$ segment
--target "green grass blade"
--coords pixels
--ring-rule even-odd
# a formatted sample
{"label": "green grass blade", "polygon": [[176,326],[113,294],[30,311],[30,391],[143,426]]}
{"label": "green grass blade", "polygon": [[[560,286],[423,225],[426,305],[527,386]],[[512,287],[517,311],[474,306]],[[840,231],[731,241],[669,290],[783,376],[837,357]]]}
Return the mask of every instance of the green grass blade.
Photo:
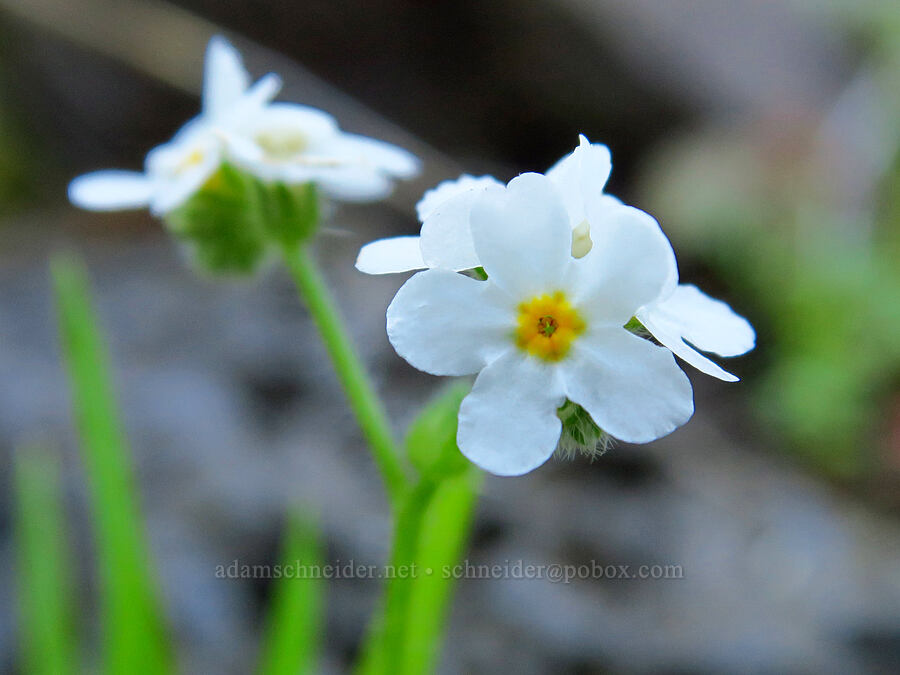
{"label": "green grass blade", "polygon": [[72,617],[68,567],[70,560],[64,537],[65,528],[64,515],[59,492],[59,465],[57,457],[37,449],[28,449],[17,454],[15,461],[15,489],[16,515],[15,526],[22,649],[22,672],[32,675],[55,675],[68,672],[78,672]]}
{"label": "green grass blade", "polygon": [[315,527],[295,514],[289,521],[283,547],[281,567],[283,575],[276,581],[270,603],[258,672],[262,675],[292,675],[317,673],[323,630],[322,619],[324,599],[324,582],[321,577],[311,578],[311,571],[304,574],[304,570],[321,569],[323,565],[322,552]]}
{"label": "green grass blade", "polygon": [[151,575],[143,526],[140,518],[131,457],[120,423],[113,393],[106,352],[91,302],[86,274],[82,265],[70,259],[57,258],[51,263],[63,352],[70,377],[74,414],[81,440],[82,454],[88,480],[101,598],[104,671],[111,675],[134,675],[171,672],[172,666],[163,623]]}

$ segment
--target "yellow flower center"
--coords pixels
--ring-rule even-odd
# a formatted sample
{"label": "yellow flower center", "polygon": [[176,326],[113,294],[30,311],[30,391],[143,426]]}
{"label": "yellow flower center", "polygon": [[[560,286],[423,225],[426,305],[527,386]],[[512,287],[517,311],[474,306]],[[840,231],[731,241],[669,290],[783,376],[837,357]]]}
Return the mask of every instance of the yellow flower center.
{"label": "yellow flower center", "polygon": [[255,140],[270,161],[289,161],[303,153],[308,148],[308,141],[305,135],[299,132],[291,130],[276,130],[262,131],[256,135]]}
{"label": "yellow flower center", "polygon": [[584,331],[585,324],[574,307],[570,304],[562,292],[538,296],[520,304],[515,337],[518,346],[530,354],[547,361],[558,361],[566,356],[574,339]]}
{"label": "yellow flower center", "polygon": [[198,166],[205,160],[205,154],[201,149],[195,148],[182,159],[175,168],[175,172],[179,174]]}

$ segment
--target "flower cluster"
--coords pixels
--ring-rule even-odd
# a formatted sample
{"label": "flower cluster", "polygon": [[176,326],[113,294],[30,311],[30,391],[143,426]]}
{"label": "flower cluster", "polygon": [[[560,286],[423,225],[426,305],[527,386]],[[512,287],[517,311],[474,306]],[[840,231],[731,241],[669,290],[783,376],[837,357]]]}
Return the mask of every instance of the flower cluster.
{"label": "flower cluster", "polygon": [[755,334],[749,323],[720,301],[707,297],[693,285],[679,285],[676,258],[668,240],[653,217],[602,192],[611,169],[610,151],[581,137],[579,146],[544,174],[522,174],[505,186],[491,177],[463,176],[427,192],[416,208],[422,224],[420,236],[391,238],[370,243],[361,250],[356,267],[373,274],[424,269],[403,284],[387,311],[387,334],[396,351],[414,367],[436,375],[477,375],[474,386],[459,408],[458,444],[462,452],[477,465],[499,475],[519,475],[538,467],[557,450],[579,446],[592,453],[611,436],[628,442],[647,443],[683,425],[694,413],[691,383],[674,360],[673,353],[703,372],[728,381],[737,380],[701,352],[733,357],[754,348]]}
{"label": "flower cluster", "polygon": [[70,184],[69,197],[74,204],[90,210],[114,210],[149,206],[156,215],[164,215],[180,205],[205,184],[225,160],[262,179],[292,184],[313,183],[327,196],[338,200],[365,201],[381,199],[390,192],[393,179],[413,177],[420,170],[418,160],[405,150],[380,141],[341,131],[333,117],[322,111],[300,104],[271,102],[280,90],[281,80],[272,73],[252,84],[238,52],[221,36],[211,39],[206,55],[201,113],[182,127],[170,141],[148,152],[144,172],[100,171],[81,176]]}
{"label": "flower cluster", "polygon": [[419,172],[419,161],[405,150],[377,140],[341,131],[333,117],[322,111],[300,104],[273,102],[281,87],[280,78],[270,73],[253,84],[238,52],[221,36],[211,39],[206,54],[201,113],[186,123],[170,141],[148,152],[143,172],[105,170],[86,174],[73,180],[69,188],[70,201],[82,208],[101,211],[148,207],[194,248],[198,261],[214,271],[252,271],[272,241],[288,245],[309,235],[317,217],[317,195],[340,201],[370,201],[384,198],[391,191],[394,180],[410,178]]}

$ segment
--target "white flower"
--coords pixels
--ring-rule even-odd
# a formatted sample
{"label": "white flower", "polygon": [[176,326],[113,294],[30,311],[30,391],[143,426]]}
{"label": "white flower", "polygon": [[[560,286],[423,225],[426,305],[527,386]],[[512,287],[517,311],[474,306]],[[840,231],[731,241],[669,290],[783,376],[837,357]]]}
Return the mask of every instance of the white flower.
{"label": "white flower", "polygon": [[668,351],[630,333],[623,327],[640,307],[657,298],[669,275],[670,249],[653,218],[638,210],[621,205],[612,210],[591,199],[585,208],[589,215],[603,208],[605,227],[596,236],[592,251],[578,260],[571,255],[571,226],[558,189],[542,174],[524,174],[503,187],[492,185],[480,190],[468,207],[471,244],[488,277],[484,282],[446,269],[430,269],[413,275],[398,292],[387,311],[387,333],[397,352],[413,366],[436,375],[478,375],[473,388],[460,407],[458,441],[461,452],[478,465],[499,475],[518,475],[536,468],[552,455],[562,432],[557,410],[567,399],[583,407],[600,427],[613,436],[629,442],[648,442],[670,432],[689,419],[693,411],[691,384]]}
{"label": "white flower", "polygon": [[[456,181],[446,181],[424,195],[417,208],[423,225],[420,237],[397,237],[375,241],[362,248],[357,261],[358,270],[371,274],[400,272],[423,268],[468,269],[480,266],[469,229],[468,211],[476,197],[489,186],[498,183],[492,178],[463,176]],[[755,343],[755,333],[747,320],[733,312],[725,303],[707,296],[692,285],[678,285],[678,271],[673,251],[669,247],[668,276],[659,296],[636,311],[636,316],[653,336],[677,355],[703,372],[727,381],[737,381],[736,377],[724,370],[697,350],[713,352],[721,356],[736,356],[751,350]],[[622,204],[619,200],[602,192],[611,170],[610,152],[604,144],[592,144],[581,134],[579,146],[553,166],[546,175],[555,184],[563,199],[571,229],[571,254],[577,258],[585,256],[606,227],[607,211],[616,211]],[[587,203],[592,204],[592,212],[587,211]]]}
{"label": "white flower", "polygon": [[259,114],[248,118],[228,135],[231,156],[235,163],[264,180],[275,180],[293,184],[314,182],[326,196],[343,201],[365,201],[381,199],[391,192],[393,179],[409,179],[419,172],[419,162],[412,154],[400,148],[381,141],[341,131],[333,117],[322,111],[298,104],[276,103],[268,106]]}
{"label": "white flower", "polygon": [[[755,332],[747,320],[737,314],[725,303],[705,295],[693,285],[679,285],[677,264],[672,253],[670,275],[659,296],[636,311],[636,317],[655,338],[678,356],[702,372],[726,381],[738,381],[737,377],[723,369],[698,351],[712,352],[722,356],[737,356],[754,348]],[[573,232],[573,255],[579,257],[591,250],[591,241],[606,224],[602,209],[614,208],[622,202],[602,192],[611,170],[610,152],[603,144],[592,144],[582,134],[579,146],[550,169],[547,175],[562,191]],[[590,199],[603,207],[594,214],[587,213],[585,205]]]}
{"label": "white flower", "polygon": [[231,129],[257,116],[264,105],[278,93],[282,81],[270,73],[251,86],[249,75],[243,65],[239,54],[224,38],[214,37],[207,48],[201,114],[185,124],[172,140],[150,151],[146,157],[144,173],[118,170],[97,171],[78,177],[69,185],[69,197],[73,204],[86,209],[101,211],[149,207],[154,214],[162,215],[182,204],[204,184],[223,162],[225,145],[222,137]]}

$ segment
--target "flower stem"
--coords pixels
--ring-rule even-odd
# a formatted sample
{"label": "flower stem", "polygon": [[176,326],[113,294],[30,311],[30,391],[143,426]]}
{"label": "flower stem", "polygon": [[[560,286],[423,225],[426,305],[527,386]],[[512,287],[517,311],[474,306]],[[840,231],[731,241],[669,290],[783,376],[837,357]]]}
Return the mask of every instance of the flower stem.
{"label": "flower stem", "polygon": [[381,473],[392,506],[397,509],[409,485],[406,473],[398,454],[387,416],[363,365],[355,350],[332,297],[321,274],[307,248],[303,245],[284,249],[285,263],[293,278],[300,294],[305,302],[331,358],[334,367],[359,424],[370,446],[377,465]]}

